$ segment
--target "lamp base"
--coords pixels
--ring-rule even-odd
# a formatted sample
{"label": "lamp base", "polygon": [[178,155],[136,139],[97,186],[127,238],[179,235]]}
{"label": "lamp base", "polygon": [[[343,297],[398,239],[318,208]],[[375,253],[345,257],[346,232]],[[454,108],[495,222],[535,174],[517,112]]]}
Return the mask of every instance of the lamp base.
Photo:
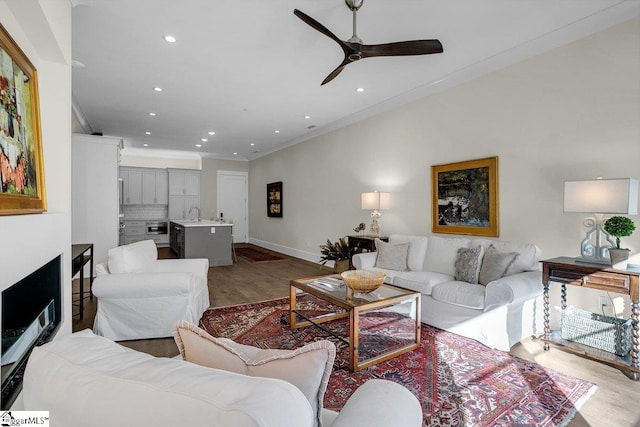
{"label": "lamp base", "polygon": [[[583,224],[589,228],[584,239],[581,243],[581,256],[574,259],[578,262],[602,264],[611,265],[608,252],[609,248],[614,247],[614,243],[607,232],[603,229],[604,219],[604,215],[595,213],[593,217],[588,217],[583,220]],[[604,245],[607,241],[610,245]]]}
{"label": "lamp base", "polygon": [[377,237],[381,236],[380,235],[380,225],[378,221],[381,215],[380,215],[379,211],[375,210],[371,213],[372,222],[370,227],[371,235]]}

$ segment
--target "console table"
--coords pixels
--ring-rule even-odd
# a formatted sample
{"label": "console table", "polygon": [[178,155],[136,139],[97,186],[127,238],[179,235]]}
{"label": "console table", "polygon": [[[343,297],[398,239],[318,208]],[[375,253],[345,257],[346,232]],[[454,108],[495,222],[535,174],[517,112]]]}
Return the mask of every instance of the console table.
{"label": "console table", "polygon": [[[606,265],[578,262],[568,257],[560,257],[542,261],[543,269],[544,301],[544,349],[549,351],[549,345],[553,344],[565,350],[618,367],[628,376],[636,381],[640,379],[640,326],[639,322],[640,312],[640,268],[630,267],[625,270],[618,270]],[[566,309],[566,285],[577,286],[629,295],[631,300],[632,338],[632,346],[630,354],[625,357],[621,357],[611,353],[578,343],[562,339],[559,331],[551,332],[549,326],[549,287],[552,282],[561,283],[561,309]]]}
{"label": "console table", "polygon": [[388,236],[382,236],[379,237],[375,236],[367,236],[350,235],[348,238],[348,245],[350,249],[353,253],[370,252],[376,251],[375,243],[375,239],[378,238],[383,241],[388,242]]}
{"label": "console table", "polygon": [[89,299],[93,298],[91,289],[93,280],[93,244],[72,244],[72,277],[79,273],[79,290],[78,311],[79,320],[82,320],[84,311],[84,267],[89,261],[90,265],[89,290]]}

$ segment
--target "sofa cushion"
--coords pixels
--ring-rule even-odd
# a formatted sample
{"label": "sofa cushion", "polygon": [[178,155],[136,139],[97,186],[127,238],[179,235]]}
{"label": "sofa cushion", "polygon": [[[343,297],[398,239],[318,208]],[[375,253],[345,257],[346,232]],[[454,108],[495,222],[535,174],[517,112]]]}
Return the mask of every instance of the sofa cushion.
{"label": "sofa cushion", "polygon": [[464,281],[473,284],[477,284],[483,252],[481,244],[473,248],[459,248],[457,257],[455,263],[455,279],[459,281]]}
{"label": "sofa cushion", "polygon": [[157,248],[154,240],[145,240],[127,245],[120,246],[113,248],[108,251],[108,269],[111,274],[130,273],[141,272],[146,271],[154,264],[157,259]]}
{"label": "sofa cushion", "polygon": [[432,292],[432,298],[435,300],[464,307],[480,310],[484,308],[485,294],[486,289],[483,285],[469,283],[460,281],[454,281],[439,284],[433,287]]}
{"label": "sofa cushion", "polygon": [[425,295],[431,295],[433,286],[445,282],[449,282],[454,279],[453,277],[445,274],[433,272],[403,272],[394,277],[392,284],[401,287],[415,291]]}
{"label": "sofa cushion", "polygon": [[436,236],[430,236],[428,242],[423,269],[426,271],[436,272],[446,274],[451,276],[455,276],[455,262],[459,248],[469,248],[470,239],[463,238],[444,238]]}
{"label": "sofa cushion", "polygon": [[486,239],[475,239],[471,242],[471,246],[481,244],[485,250],[492,244],[498,251],[505,252],[514,252],[518,253],[518,256],[509,268],[506,274],[507,276],[527,271],[535,271],[539,269],[539,262],[541,259],[541,251],[536,245],[529,243],[518,243]]}
{"label": "sofa cushion", "polygon": [[409,247],[407,259],[407,265],[410,271],[423,271],[423,268],[428,241],[427,236],[416,236],[396,234],[389,235],[389,243],[396,244],[409,242]]}
{"label": "sofa cushion", "polygon": [[407,271],[407,257],[410,243],[393,244],[387,243],[377,238],[376,237],[375,242],[377,255],[375,267],[382,269],[386,269],[400,271]]}
{"label": "sofa cushion", "polygon": [[264,377],[281,379],[295,385],[306,396],[314,411],[315,425],[320,426],[323,401],[336,353],[335,345],[328,340],[317,341],[294,350],[280,350],[262,349],[240,344],[226,338],[215,338],[202,329],[186,321],[178,321],[174,330],[174,338],[184,360],[200,365],[255,377]]}
{"label": "sofa cushion", "polygon": [[502,252],[496,249],[492,243],[486,250],[483,258],[479,276],[479,283],[485,285],[506,275],[508,270],[519,254],[516,252]]}

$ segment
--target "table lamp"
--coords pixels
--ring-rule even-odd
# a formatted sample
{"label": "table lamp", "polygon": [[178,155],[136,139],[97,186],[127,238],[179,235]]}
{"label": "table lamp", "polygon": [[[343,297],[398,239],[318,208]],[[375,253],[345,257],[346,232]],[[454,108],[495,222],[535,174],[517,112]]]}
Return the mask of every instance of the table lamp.
{"label": "table lamp", "polygon": [[[605,264],[611,264],[608,255],[608,249],[616,244],[603,229],[604,214],[638,214],[638,180],[633,178],[619,178],[617,179],[604,179],[573,181],[565,181],[564,186],[564,212],[587,213],[594,215],[584,219],[583,224],[589,229],[581,243],[581,255],[575,261]],[[605,246],[604,238],[610,244]],[[595,238],[593,244],[591,238]]]}
{"label": "table lamp", "polygon": [[366,210],[372,210],[371,216],[372,222],[370,229],[373,236],[380,236],[380,225],[378,221],[381,215],[379,210],[388,209],[390,208],[390,193],[374,191],[374,192],[361,193],[361,209]]}

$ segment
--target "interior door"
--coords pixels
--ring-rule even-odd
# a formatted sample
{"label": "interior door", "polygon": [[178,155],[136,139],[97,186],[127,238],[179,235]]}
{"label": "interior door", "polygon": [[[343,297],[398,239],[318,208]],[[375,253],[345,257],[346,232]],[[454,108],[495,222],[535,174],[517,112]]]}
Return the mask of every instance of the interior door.
{"label": "interior door", "polygon": [[248,172],[226,171],[218,171],[217,188],[217,208],[218,218],[222,213],[225,220],[233,223],[233,239],[234,243],[244,243],[248,242]]}

